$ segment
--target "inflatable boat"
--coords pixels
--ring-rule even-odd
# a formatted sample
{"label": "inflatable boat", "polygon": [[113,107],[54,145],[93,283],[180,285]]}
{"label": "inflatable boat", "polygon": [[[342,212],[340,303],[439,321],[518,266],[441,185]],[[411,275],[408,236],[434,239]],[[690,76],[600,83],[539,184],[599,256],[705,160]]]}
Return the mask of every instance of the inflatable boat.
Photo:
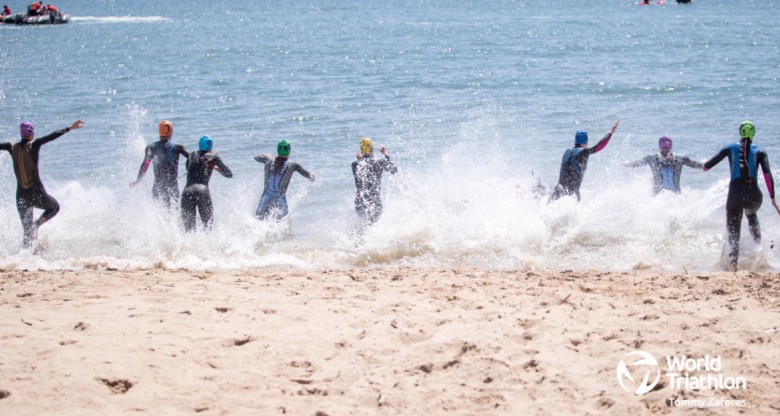
{"label": "inflatable boat", "polygon": [[61,24],[68,23],[70,19],[70,15],[59,12],[57,13],[53,13],[46,15],[29,16],[25,14],[19,14],[3,17],[2,22],[6,24],[29,25],[54,24]]}

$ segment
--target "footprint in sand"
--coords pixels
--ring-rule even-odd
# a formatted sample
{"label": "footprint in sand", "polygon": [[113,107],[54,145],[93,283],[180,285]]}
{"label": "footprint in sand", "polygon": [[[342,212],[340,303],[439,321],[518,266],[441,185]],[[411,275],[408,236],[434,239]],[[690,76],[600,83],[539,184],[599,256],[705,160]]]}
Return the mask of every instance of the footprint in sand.
{"label": "footprint in sand", "polygon": [[97,378],[97,380],[108,386],[113,394],[123,394],[127,392],[133,385],[133,383],[127,380],[123,379],[111,380],[103,378]]}

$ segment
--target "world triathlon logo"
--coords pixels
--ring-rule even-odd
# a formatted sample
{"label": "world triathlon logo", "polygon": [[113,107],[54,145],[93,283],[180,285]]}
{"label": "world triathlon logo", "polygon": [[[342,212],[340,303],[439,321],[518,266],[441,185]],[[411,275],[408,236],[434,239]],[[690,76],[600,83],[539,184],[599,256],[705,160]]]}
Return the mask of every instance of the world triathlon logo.
{"label": "world triathlon logo", "polygon": [[637,395],[643,395],[653,390],[660,380],[661,374],[661,370],[658,361],[651,354],[641,351],[634,351],[625,355],[618,364],[616,373],[618,382],[623,389],[628,392]]}

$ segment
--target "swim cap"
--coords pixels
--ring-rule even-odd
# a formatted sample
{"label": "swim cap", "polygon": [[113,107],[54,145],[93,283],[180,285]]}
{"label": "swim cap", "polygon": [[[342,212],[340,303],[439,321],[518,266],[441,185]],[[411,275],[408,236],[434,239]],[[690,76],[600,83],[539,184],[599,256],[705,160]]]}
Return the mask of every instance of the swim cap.
{"label": "swim cap", "polygon": [[26,120],[21,123],[20,128],[20,133],[22,137],[29,137],[34,135],[35,131],[34,125],[30,122]]}
{"label": "swim cap", "polygon": [[211,151],[213,147],[213,140],[210,136],[206,135],[205,135],[200,138],[199,145],[199,150],[204,151]]}
{"label": "swim cap", "polygon": [[362,153],[364,154],[368,154],[373,152],[373,143],[371,139],[367,137],[365,137],[361,140],[360,144],[360,148]]}
{"label": "swim cap", "polygon": [[282,140],[278,143],[277,148],[277,152],[279,156],[289,156],[291,150],[291,146],[286,140]]}
{"label": "swim cap", "polygon": [[739,130],[741,138],[747,138],[751,140],[754,138],[755,132],[755,127],[752,121],[745,121],[741,123]]}
{"label": "swim cap", "polygon": [[671,150],[672,148],[672,139],[667,136],[663,136],[659,138],[659,150]]}
{"label": "swim cap", "polygon": [[162,137],[168,137],[172,136],[173,132],[173,126],[171,122],[167,120],[162,120],[159,124],[159,135]]}
{"label": "swim cap", "polygon": [[583,145],[588,143],[588,136],[586,131],[577,131],[575,135],[575,144]]}

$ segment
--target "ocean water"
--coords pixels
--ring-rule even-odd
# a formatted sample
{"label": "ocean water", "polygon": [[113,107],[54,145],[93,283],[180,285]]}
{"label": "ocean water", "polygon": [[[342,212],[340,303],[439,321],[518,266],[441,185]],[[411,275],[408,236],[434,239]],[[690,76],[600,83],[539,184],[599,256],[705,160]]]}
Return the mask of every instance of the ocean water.
{"label": "ocean water", "polygon": [[[328,1],[252,2],[237,10],[235,1],[82,1],[62,0],[56,4],[73,16],[70,24],[47,27],[0,26],[0,141],[18,141],[18,125],[24,118],[34,122],[39,136],[82,119],[87,125],[43,147],[40,166],[43,183],[62,206],[59,216],[41,228],[35,250],[21,248],[22,230],[14,204],[16,183],[9,154],[0,154],[0,267],[54,269],[89,267],[227,269],[288,265],[307,269],[384,265],[562,270],[571,269],[706,271],[721,270],[728,172],[725,161],[710,171],[683,170],[683,194],[652,196],[650,168],[628,169],[622,163],[656,152],[658,136],[671,135],[677,152],[703,162],[737,137],[738,124],[748,118],[757,124],[756,144],[766,149],[775,167],[780,165],[779,1],[695,0],[690,4],[637,6],[634,1]],[[174,141],[194,150],[201,135],[211,135],[223,160],[236,174],[231,180],[214,174],[210,184],[216,212],[212,231],[184,234],[178,214],[156,206],[151,199],[152,172],[131,189],[147,144],[157,140],[156,125],[162,118],[174,122]],[[353,208],[354,184],[350,168],[361,136],[387,146],[400,172],[383,180],[384,215],[373,227],[362,229]],[[317,175],[315,183],[295,176],[289,188],[290,220],[260,224],[253,216],[262,190],[262,167],[252,159],[257,153],[273,153],[280,138],[292,142],[292,158]],[[587,130],[594,144],[618,118],[622,122],[607,149],[591,157],[579,204],[568,198],[549,204],[531,191],[538,180],[552,187],[557,180],[561,157],[577,130]],[[776,240],[780,231],[780,217],[773,211],[766,194],[760,214],[765,245],[756,248],[743,225],[742,269],[778,270]]]}

